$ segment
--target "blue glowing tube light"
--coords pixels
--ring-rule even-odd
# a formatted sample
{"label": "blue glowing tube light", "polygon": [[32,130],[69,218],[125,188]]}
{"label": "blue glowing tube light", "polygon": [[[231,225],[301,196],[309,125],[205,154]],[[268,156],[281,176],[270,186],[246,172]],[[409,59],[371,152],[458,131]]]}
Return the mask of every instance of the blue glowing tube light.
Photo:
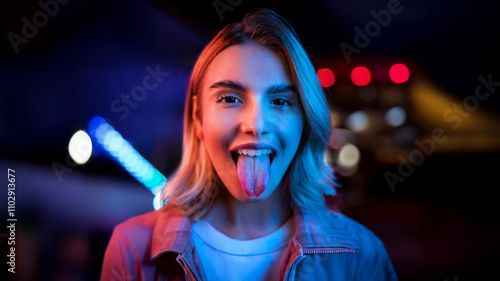
{"label": "blue glowing tube light", "polygon": [[157,206],[160,195],[160,191],[167,181],[166,177],[150,164],[147,160],[142,157],[138,151],[134,149],[132,145],[122,137],[122,135],[113,128],[110,124],[106,122],[104,118],[98,116],[92,119],[89,124],[89,134],[94,137],[101,146],[112,156],[135,178],[149,189],[155,196],[155,210],[160,206]]}

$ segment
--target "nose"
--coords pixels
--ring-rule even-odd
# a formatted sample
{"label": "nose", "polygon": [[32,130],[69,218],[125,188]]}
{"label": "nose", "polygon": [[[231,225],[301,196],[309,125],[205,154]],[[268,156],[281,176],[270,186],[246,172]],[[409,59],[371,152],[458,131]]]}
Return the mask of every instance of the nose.
{"label": "nose", "polygon": [[260,104],[256,99],[252,101],[247,103],[245,109],[242,113],[241,120],[241,130],[243,133],[258,137],[265,134],[269,132],[268,126],[269,120],[264,106]]}

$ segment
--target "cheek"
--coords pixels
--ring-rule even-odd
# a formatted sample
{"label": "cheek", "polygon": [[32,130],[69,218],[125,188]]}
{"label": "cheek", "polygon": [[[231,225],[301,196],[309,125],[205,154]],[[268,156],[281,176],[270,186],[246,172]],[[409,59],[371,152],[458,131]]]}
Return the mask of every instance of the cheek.
{"label": "cheek", "polygon": [[290,130],[290,133],[294,135],[292,136],[299,141],[301,137],[303,130],[303,124],[304,124],[302,115],[301,114],[297,114],[296,118],[292,121],[291,128],[295,129],[294,130]]}
{"label": "cheek", "polygon": [[215,110],[211,111],[207,110],[203,122],[204,143],[212,163],[218,176],[227,187],[235,185],[234,181],[239,179],[236,170],[233,160],[228,152],[228,148],[231,142],[234,138],[235,126],[234,118],[228,118],[227,113],[223,115]]}
{"label": "cheek", "polygon": [[276,118],[274,123],[275,131],[279,132],[282,137],[282,141],[289,146],[295,147],[295,142],[299,142],[302,134],[303,128],[303,123],[304,125],[302,114],[299,112],[294,114],[289,114],[285,116],[280,116]]}
{"label": "cheek", "polygon": [[222,113],[212,109],[207,109],[203,115],[203,125],[202,123],[203,130],[204,140],[208,150],[212,157],[216,156],[213,152],[218,151],[225,150],[229,143],[234,124],[232,124],[232,118],[228,118],[227,115],[223,115]]}

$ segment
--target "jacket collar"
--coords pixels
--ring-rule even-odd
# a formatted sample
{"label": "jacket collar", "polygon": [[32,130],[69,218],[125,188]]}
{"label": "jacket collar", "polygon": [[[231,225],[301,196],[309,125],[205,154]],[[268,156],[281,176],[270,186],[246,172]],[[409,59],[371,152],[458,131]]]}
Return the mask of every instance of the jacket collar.
{"label": "jacket collar", "polygon": [[305,248],[332,248],[339,247],[344,248],[359,249],[360,242],[355,234],[353,235],[356,231],[352,229],[352,224],[349,219],[340,213],[329,210],[325,207],[320,210],[308,210],[297,207],[294,208],[294,215],[296,226],[296,237],[300,245]]}
{"label": "jacket collar", "polygon": [[182,215],[177,212],[160,209],[158,217],[153,228],[151,247],[151,260],[155,259],[162,254],[168,252],[184,253],[186,250],[191,240],[191,230],[193,222],[191,218]]}
{"label": "jacket collar", "polygon": [[[344,247],[355,249],[359,249],[359,242],[345,216],[339,213],[331,211],[325,207],[324,210],[314,211],[310,211],[294,205],[293,211],[296,227],[296,233],[295,237],[298,243],[297,247],[312,248]],[[191,229],[193,224],[193,220],[174,211],[158,210],[159,214],[153,229],[152,239],[151,260],[155,259],[163,253],[172,252],[184,254],[191,244]]]}

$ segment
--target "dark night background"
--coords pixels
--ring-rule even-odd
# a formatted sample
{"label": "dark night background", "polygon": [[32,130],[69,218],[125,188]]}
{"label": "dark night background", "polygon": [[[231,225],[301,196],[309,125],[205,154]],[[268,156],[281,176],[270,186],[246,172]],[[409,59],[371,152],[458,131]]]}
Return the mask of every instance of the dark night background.
{"label": "dark night background", "polygon": [[[344,213],[367,226],[384,241],[400,280],[467,280],[496,279],[497,272],[500,230],[496,194],[500,152],[500,86],[492,86],[489,97],[479,101],[457,127],[443,119],[443,113],[457,105],[471,106],[481,77],[500,82],[499,48],[500,20],[498,16],[500,5],[492,1],[399,1],[402,11],[392,15],[390,20],[349,63],[338,46],[343,42],[354,45],[355,27],[363,28],[374,19],[370,11],[379,12],[395,1],[340,0],[288,1],[218,1],[232,7],[220,16],[214,6],[217,1],[181,1],[143,0],[120,1],[66,0],[59,4],[58,9],[16,53],[8,38],[9,32],[22,35],[23,17],[33,23],[33,15],[43,10],[37,1],[2,1],[0,8],[0,112],[0,172],[7,174],[7,167],[16,171],[16,273],[13,280],[97,280],[105,248],[114,226],[130,217],[153,210],[151,193],[96,145],[88,164],[77,166],[68,156],[68,141],[76,130],[85,129],[94,115],[103,115],[149,161],[167,177],[179,163],[185,93],[191,69],[199,53],[217,31],[254,7],[267,7],[285,17],[295,29],[316,68],[330,67],[336,74],[336,83],[324,90],[339,120],[334,127],[349,137],[339,137],[339,143],[354,142],[361,151],[361,162],[352,175],[338,175],[342,185],[337,202]],[[407,121],[399,128],[386,128],[377,124],[366,132],[354,133],[346,130],[345,117],[355,110],[368,110],[377,117],[391,104],[398,104],[407,110]],[[416,140],[429,139],[434,128],[444,129],[448,140],[438,144],[422,163],[415,165],[412,173],[391,190],[385,176],[388,172],[398,174],[403,159],[416,150]],[[170,74],[125,116],[112,109],[113,102],[142,82],[147,66]],[[373,71],[372,89],[376,89],[377,98],[371,101],[361,100],[357,95],[363,91],[350,83],[349,72],[357,65],[364,65]],[[6,256],[7,180],[0,192],[2,228],[0,234],[2,276],[7,273]],[[410,81],[399,85],[390,84],[386,74],[389,65],[403,61],[410,69]],[[64,173],[58,175],[53,166],[64,167]],[[335,155],[339,147],[332,145],[331,152]]]}

